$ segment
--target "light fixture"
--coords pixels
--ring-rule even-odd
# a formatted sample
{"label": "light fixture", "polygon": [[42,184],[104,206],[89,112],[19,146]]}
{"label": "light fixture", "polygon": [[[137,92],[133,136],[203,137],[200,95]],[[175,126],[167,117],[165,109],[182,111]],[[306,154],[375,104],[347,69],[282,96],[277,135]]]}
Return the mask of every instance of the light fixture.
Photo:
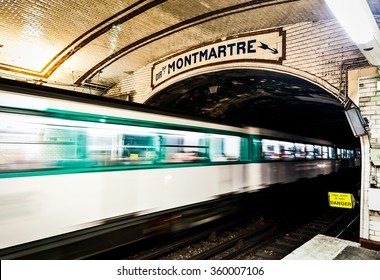
{"label": "light fixture", "polygon": [[209,87],[209,92],[212,94],[217,93],[219,86],[215,85]]}
{"label": "light fixture", "polygon": [[334,15],[350,37],[355,42],[371,64],[376,65],[380,65],[380,31],[366,0],[325,0],[325,1]]}
{"label": "light fixture", "polygon": [[214,94],[218,92],[219,86],[217,82],[217,80],[215,76],[216,75],[213,75],[212,80],[212,84],[213,85],[209,86],[209,92],[210,94]]}
{"label": "light fixture", "polygon": [[363,118],[358,108],[354,107],[347,110],[345,110],[345,114],[355,137],[362,136],[366,134],[369,129],[369,121],[365,118]]}

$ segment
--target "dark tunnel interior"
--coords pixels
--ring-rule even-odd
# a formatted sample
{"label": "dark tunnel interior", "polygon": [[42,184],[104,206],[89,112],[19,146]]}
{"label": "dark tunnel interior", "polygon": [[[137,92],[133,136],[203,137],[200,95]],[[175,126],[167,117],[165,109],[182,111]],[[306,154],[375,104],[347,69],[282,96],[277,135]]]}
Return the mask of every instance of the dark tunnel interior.
{"label": "dark tunnel interior", "polygon": [[343,106],[337,99],[324,89],[310,82],[295,76],[278,72],[250,69],[232,69],[211,73],[203,74],[186,79],[171,85],[157,93],[144,103],[148,105],[177,111],[187,116],[187,114],[214,118],[234,123],[277,130],[298,135],[317,138],[331,141],[338,145],[343,145],[349,147],[360,147],[359,139],[354,136],[344,113]]}

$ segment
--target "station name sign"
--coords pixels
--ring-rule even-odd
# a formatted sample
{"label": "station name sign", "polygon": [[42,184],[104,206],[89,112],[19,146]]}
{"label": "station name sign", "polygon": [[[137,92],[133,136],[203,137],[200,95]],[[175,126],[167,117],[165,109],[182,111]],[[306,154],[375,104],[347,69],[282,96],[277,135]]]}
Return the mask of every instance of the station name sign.
{"label": "station name sign", "polygon": [[179,74],[202,67],[209,66],[220,63],[236,62],[241,61],[251,61],[277,63],[281,63],[285,58],[285,32],[281,29],[272,30],[272,31],[248,34],[227,38],[186,51],[154,64],[152,68],[152,88],[167,80]]}

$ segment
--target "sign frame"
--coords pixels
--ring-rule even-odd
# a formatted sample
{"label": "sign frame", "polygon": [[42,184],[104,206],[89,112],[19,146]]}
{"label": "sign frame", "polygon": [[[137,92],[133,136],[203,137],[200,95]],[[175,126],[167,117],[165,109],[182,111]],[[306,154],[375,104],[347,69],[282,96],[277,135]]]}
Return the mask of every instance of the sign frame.
{"label": "sign frame", "polygon": [[328,196],[329,206],[331,207],[344,208],[349,209],[353,209],[355,206],[355,199],[353,195],[354,194],[349,193],[329,192],[328,191]]}
{"label": "sign frame", "polygon": [[286,31],[280,28],[265,30],[258,32],[254,32],[231,36],[206,43],[180,52],[154,63],[151,69],[151,88],[153,89],[158,86],[179,75],[202,68],[208,67],[220,64],[224,64],[242,62],[261,62],[275,64],[281,64],[286,58]]}

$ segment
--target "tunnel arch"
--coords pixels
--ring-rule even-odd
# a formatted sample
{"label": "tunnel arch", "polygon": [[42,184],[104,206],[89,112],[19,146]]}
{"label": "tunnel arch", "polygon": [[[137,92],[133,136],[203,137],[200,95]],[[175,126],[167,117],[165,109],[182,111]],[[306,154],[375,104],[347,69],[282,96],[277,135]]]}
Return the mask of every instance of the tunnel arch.
{"label": "tunnel arch", "polygon": [[323,89],[334,97],[343,104],[344,100],[343,97],[339,95],[339,90],[328,81],[317,76],[301,70],[295,68],[282,65],[278,64],[259,63],[245,62],[247,63],[238,62],[235,63],[218,64],[205,67],[201,68],[182,73],[172,78],[166,82],[154,88],[147,96],[143,102],[144,103],[157,93],[164,90],[168,87],[183,80],[191,78],[200,75],[216,73],[222,71],[226,70],[241,69],[248,69],[268,71],[278,72],[284,74],[297,77],[309,82]]}
{"label": "tunnel arch", "polygon": [[[144,103],[148,105],[184,113],[210,117],[246,125],[278,130],[289,133],[329,140],[333,142],[345,145],[358,147],[358,139],[351,139],[354,137],[344,114],[343,101],[343,96],[339,96],[338,91],[330,82],[306,72],[282,65],[263,63],[240,63],[216,64],[177,75],[154,89]],[[223,84],[216,95],[210,95],[209,88],[211,78],[215,75],[222,78]],[[251,76],[255,81],[250,84]],[[240,84],[236,88],[232,83]]]}

